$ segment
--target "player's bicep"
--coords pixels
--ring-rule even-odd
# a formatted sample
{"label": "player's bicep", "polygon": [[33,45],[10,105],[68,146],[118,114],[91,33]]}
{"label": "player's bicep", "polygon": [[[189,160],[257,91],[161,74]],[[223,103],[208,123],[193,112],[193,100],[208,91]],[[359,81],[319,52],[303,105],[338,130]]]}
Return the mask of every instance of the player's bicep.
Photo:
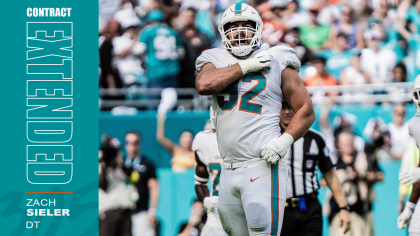
{"label": "player's bicep", "polygon": [[208,62],[203,62],[203,65],[199,66],[201,65],[197,64],[197,70],[198,74],[196,78],[196,84],[197,92],[200,87],[199,85],[207,86],[206,85],[208,81],[209,83],[207,74],[208,73],[212,70],[216,69],[216,68],[212,63]]}
{"label": "player's bicep", "polygon": [[201,62],[197,64],[197,71],[199,75],[203,73],[206,73],[206,71],[217,68],[210,62]]}
{"label": "player's bicep", "polygon": [[286,67],[282,72],[281,77],[281,87],[284,97],[295,112],[296,112],[302,107],[306,105],[312,107],[312,103],[311,98],[298,73],[296,70],[290,67]]}

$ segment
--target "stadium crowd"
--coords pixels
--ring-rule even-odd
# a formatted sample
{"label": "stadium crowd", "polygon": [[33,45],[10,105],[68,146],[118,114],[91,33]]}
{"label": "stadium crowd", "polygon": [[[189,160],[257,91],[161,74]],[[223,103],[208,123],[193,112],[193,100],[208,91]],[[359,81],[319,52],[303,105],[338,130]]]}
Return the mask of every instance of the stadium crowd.
{"label": "stadium crowd", "polygon": [[[302,64],[300,75],[306,86],[356,85],[412,82],[420,72],[420,0],[303,0],[299,1],[281,0],[251,0],[243,1],[255,7],[260,14],[264,23],[262,40],[271,46],[286,44],[295,49]],[[223,11],[238,0],[99,0],[99,51],[100,55],[99,84],[100,88],[195,88],[195,59],[206,49],[222,46],[217,26]],[[386,179],[378,161],[401,160],[401,168],[414,167],[412,163],[418,163],[418,150],[408,131],[405,104],[395,104],[392,113],[392,122],[387,124],[379,117],[372,117],[361,134],[354,130],[357,119],[353,114],[343,112],[334,118],[330,113],[333,100],[327,99],[321,110],[319,125],[328,146],[334,155],[340,180],[347,188],[346,196],[351,208],[353,235],[374,235],[372,223],[373,185]],[[122,158],[120,141],[104,136],[100,154],[100,236],[129,235],[158,235],[160,226],[155,216],[159,192],[154,166],[142,156],[140,151],[141,139],[140,134],[130,130],[125,139],[125,149],[137,148],[132,157]],[[173,155],[171,164],[175,173],[195,166],[194,153],[191,149],[193,133],[188,131],[182,132],[178,145],[164,136],[165,117],[159,115],[156,140]],[[193,201],[191,211],[191,219],[180,228],[173,231],[182,235],[199,235],[204,210],[201,202]],[[401,212],[410,189],[401,185],[400,192]],[[328,211],[332,226],[334,223],[334,200],[330,200]],[[102,99],[130,99],[131,95],[108,95]],[[319,91],[312,96],[334,96],[339,94]],[[366,91],[349,92],[353,95],[366,94]],[[135,225],[142,225],[146,231],[134,229]],[[336,228],[331,227],[331,235],[337,235]],[[157,99],[158,95],[148,95],[147,99]],[[130,188],[125,189],[125,182],[131,183]],[[150,110],[157,106],[149,106]]]}
{"label": "stadium crowd", "polygon": [[[315,86],[377,84],[413,81],[420,71],[420,58],[419,54],[420,40],[420,2],[407,0],[398,1],[382,0],[354,0],[350,1],[322,0],[291,1],[287,0],[253,0],[246,2],[258,10],[264,23],[262,37],[262,41],[272,46],[286,44],[295,49],[302,63],[300,75],[306,86]],[[220,35],[217,31],[217,25],[223,11],[236,1],[225,0],[221,1],[200,0],[192,1],[180,1],[158,0],[154,1],[132,0],[99,0],[100,28],[99,44],[100,48],[100,75],[99,85],[103,88],[127,88],[131,87],[164,88],[168,87],[195,88],[195,60],[203,50],[216,47],[222,47]]]}

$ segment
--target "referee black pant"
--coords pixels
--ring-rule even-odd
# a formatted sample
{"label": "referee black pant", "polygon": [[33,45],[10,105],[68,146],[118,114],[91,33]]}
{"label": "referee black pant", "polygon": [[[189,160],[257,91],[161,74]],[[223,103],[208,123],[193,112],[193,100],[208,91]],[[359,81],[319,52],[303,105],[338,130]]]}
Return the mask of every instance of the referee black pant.
{"label": "referee black pant", "polygon": [[289,206],[285,207],[281,236],[322,236],[322,229],[323,225],[322,220],[322,208],[317,198],[313,198],[311,199],[307,198],[306,203],[307,211],[301,211],[299,206],[295,207]]}

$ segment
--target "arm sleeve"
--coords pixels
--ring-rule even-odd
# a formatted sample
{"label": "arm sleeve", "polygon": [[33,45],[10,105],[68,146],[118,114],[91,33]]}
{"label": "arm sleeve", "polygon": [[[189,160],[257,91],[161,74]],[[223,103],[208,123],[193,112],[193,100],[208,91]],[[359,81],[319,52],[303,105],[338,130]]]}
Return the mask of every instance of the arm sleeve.
{"label": "arm sleeve", "polygon": [[198,157],[200,160],[201,162],[202,156],[202,150],[200,150],[200,147],[203,140],[202,134],[201,132],[197,134],[194,139],[192,145],[192,150],[196,152]]}
{"label": "arm sleeve", "polygon": [[269,49],[270,53],[273,55],[273,59],[279,63],[282,71],[285,67],[290,67],[294,69],[298,72],[300,71],[301,63],[294,49],[291,48],[287,46],[276,46]]}
{"label": "arm sleeve", "polygon": [[143,33],[142,31],[140,37],[139,42],[144,44],[147,45],[148,41],[148,32],[147,30],[143,30]]}
{"label": "arm sleeve", "polygon": [[208,50],[206,51],[205,51],[197,58],[196,63],[195,62],[197,72],[199,73],[204,65],[208,63],[212,63],[211,56]]}
{"label": "arm sleeve", "polygon": [[148,168],[150,169],[149,178],[149,179],[154,178],[156,178],[157,180],[156,170],[154,165],[153,165],[150,161],[148,165],[150,166]]}
{"label": "arm sleeve", "polygon": [[197,134],[194,139],[192,145],[192,150],[194,151],[198,151],[199,149],[200,144],[201,140],[201,132]]}
{"label": "arm sleeve", "polygon": [[318,160],[319,168],[322,173],[324,173],[330,170],[334,167],[335,167],[335,163],[332,156],[330,151],[326,144],[325,140],[320,134],[318,140],[318,145],[320,149]]}

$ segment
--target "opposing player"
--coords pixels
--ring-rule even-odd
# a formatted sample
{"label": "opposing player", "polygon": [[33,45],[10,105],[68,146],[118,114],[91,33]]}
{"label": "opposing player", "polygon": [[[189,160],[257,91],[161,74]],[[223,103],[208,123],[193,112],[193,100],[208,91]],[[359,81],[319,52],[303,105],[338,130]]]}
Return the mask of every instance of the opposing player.
{"label": "opposing player", "polygon": [[[399,228],[406,228],[410,223],[409,234],[411,236],[420,236],[420,204],[417,203],[420,197],[420,162],[419,167],[408,170],[401,173],[399,177],[401,183],[408,185],[414,184],[412,192],[408,202],[407,202],[403,211],[398,218],[397,223]],[[417,114],[410,120],[409,127],[410,134],[413,135],[416,142],[417,147],[420,148],[420,76],[418,76],[414,82],[413,93],[413,100],[416,106],[417,110]]]}
{"label": "opposing player", "polygon": [[[195,152],[196,162],[197,162],[195,180],[196,188],[196,192],[199,200],[202,201],[207,211],[207,221],[201,232],[201,236],[227,236],[222,227],[218,213],[217,205],[218,201],[218,195],[219,181],[221,170],[221,166],[222,160],[218,148],[217,139],[214,127],[214,117],[212,109],[210,107],[210,117],[211,125],[213,130],[207,130],[199,132],[195,137],[193,143],[192,148]],[[207,185],[210,176],[210,187],[211,191],[209,192]]]}
{"label": "opposing player", "polygon": [[[218,28],[221,35],[224,49],[211,49],[203,52],[195,63],[199,73],[196,80],[197,91],[203,95],[212,95],[218,146],[223,161],[219,186],[219,196],[218,209],[223,228],[230,236],[265,235],[280,235],[286,196],[286,189],[289,169],[283,158],[294,141],[302,137],[308,130],[315,118],[313,107],[310,97],[299,76],[300,62],[294,50],[284,46],[276,46],[266,50],[260,48],[263,23],[257,11],[249,5],[239,3],[231,6],[223,14]],[[283,135],[280,135],[279,116],[283,96],[296,113]]]}

